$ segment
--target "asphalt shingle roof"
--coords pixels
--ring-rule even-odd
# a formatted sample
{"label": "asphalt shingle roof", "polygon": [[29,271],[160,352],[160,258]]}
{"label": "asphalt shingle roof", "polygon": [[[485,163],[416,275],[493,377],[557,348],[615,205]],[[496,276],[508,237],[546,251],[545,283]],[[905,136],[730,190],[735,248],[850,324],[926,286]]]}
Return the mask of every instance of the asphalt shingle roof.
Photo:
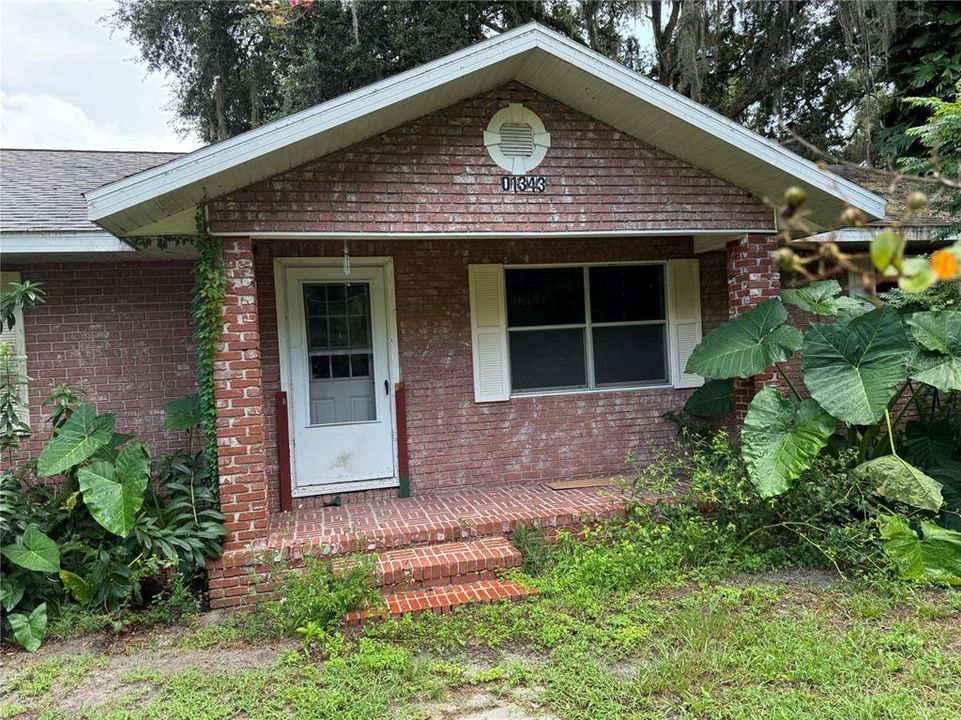
{"label": "asphalt shingle roof", "polygon": [[179,157],[178,153],[5,149],[0,151],[0,231],[21,231],[94,230],[99,229],[87,220],[87,209],[83,193]]}

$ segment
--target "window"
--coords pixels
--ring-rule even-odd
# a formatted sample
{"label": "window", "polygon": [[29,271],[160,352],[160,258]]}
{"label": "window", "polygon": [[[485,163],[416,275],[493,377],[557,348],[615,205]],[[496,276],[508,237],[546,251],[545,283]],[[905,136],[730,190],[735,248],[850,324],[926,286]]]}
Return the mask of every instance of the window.
{"label": "window", "polygon": [[505,286],[511,389],[514,393],[648,385],[667,383],[667,323],[664,270],[663,264],[506,269]]}
{"label": "window", "polygon": [[[22,411],[20,420],[29,426],[30,421],[29,414],[29,405],[28,384],[25,380],[26,376],[25,338],[23,312],[18,308],[15,312],[15,325],[11,328],[5,325],[0,333],[0,346],[9,345],[11,354],[15,357],[15,362],[24,381],[21,387],[21,405]],[[9,284],[13,282],[21,282],[20,272],[2,272],[0,276],[0,294],[5,293]]]}

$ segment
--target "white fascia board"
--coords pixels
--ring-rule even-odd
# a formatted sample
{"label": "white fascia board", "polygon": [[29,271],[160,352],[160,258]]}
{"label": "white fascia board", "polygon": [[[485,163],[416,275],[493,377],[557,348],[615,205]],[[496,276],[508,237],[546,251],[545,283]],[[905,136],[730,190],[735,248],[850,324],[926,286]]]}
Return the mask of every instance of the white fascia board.
{"label": "white fascia board", "polygon": [[111,234],[101,231],[20,231],[16,232],[0,231],[0,253],[5,254],[88,253],[117,252],[136,252],[134,248]]}
{"label": "white fascia board", "polygon": [[433,89],[446,83],[534,48],[540,28],[534,25],[526,25],[519,28],[322,104],[261,127],[200,149],[182,157],[86,193],[89,219],[93,222],[157,196],[180,188],[315,135],[363,117],[380,109]]}
{"label": "white fascia board", "polygon": [[823,170],[814,163],[694,101],[595,52],[589,50],[566,37],[545,29],[537,40],[540,48],[599,77],[614,86],[673,115],[686,123],[704,130],[726,143],[736,147],[818,189],[860,209],[874,217],[881,218],[885,216],[886,200],[853,182]]}

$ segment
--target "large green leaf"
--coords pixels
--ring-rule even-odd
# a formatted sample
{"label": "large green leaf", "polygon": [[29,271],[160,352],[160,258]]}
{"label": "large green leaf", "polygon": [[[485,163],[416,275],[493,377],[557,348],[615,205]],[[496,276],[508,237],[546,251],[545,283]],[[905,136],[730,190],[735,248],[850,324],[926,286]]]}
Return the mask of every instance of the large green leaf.
{"label": "large green leaf", "polygon": [[911,459],[914,464],[925,469],[936,467],[951,458],[955,441],[955,434],[954,429],[948,420],[930,422],[912,421],[907,423],[905,431],[905,444],[910,452]]}
{"label": "large green leaf", "polygon": [[841,294],[841,286],[836,280],[830,279],[811,283],[802,287],[782,290],[781,297],[784,303],[798,307],[808,312],[821,316],[836,316],[842,308],[853,310],[858,310],[865,304],[856,298]]}
{"label": "large green leaf", "polygon": [[23,597],[26,589],[24,584],[17,576],[8,574],[0,578],[0,603],[5,611],[9,612],[17,606]]}
{"label": "large green leaf", "polygon": [[66,588],[70,591],[78,601],[84,604],[89,604],[92,599],[92,594],[88,583],[81,577],[74,573],[62,569],[60,573],[61,580]]}
{"label": "large green leaf", "polygon": [[39,648],[46,633],[47,621],[46,603],[41,603],[28,615],[17,613],[11,614],[7,617],[16,639],[28,652],[34,652]]}
{"label": "large green leaf", "polygon": [[941,484],[941,490],[944,501],[939,519],[941,525],[961,532],[961,462],[945,458],[940,465],[927,470],[931,477]]}
{"label": "large green leaf", "polygon": [[148,480],[148,463],[145,451],[141,444],[133,444],[121,449],[114,463],[99,460],[81,468],[78,475],[79,482],[84,501],[94,519],[107,530],[124,538],[128,537],[134,526],[136,514],[142,505]]}
{"label": "large green leaf", "polygon": [[733,319],[726,322],[708,334],[694,350],[688,360],[685,371],[714,379],[747,378],[764,371],[774,363],[786,361],[801,345],[803,334],[796,328],[784,324],[789,313],[779,299],[773,298],[763,302],[754,308]]}
{"label": "large green leaf", "polygon": [[165,420],[160,428],[166,430],[170,429],[187,431],[196,427],[202,422],[202,410],[199,395],[195,394],[169,402],[164,405]]}
{"label": "large green leaf", "polygon": [[919,537],[902,518],[892,515],[881,518],[880,528],[884,551],[892,561],[903,579],[961,584],[961,533],[940,527],[930,522],[921,522],[923,538]]}
{"label": "large green leaf", "polygon": [[38,526],[31,524],[25,530],[20,542],[6,545],[0,551],[5,556],[13,563],[26,569],[46,573],[54,573],[60,571],[60,552],[57,543],[40,530]]}
{"label": "large green leaf", "polygon": [[710,380],[693,392],[684,406],[684,411],[690,415],[701,417],[720,417],[730,412],[734,408],[733,387],[733,379],[726,379],[722,380]]}
{"label": "large green leaf", "polygon": [[60,430],[59,434],[49,441],[40,454],[37,465],[37,474],[42,478],[62,473],[90,458],[97,450],[110,442],[113,434],[113,415],[98,416],[96,410],[92,405],[83,403],[71,415]]}
{"label": "large green leaf", "polygon": [[752,484],[763,498],[777,495],[788,489],[790,482],[800,476],[809,466],[818,453],[827,443],[836,426],[836,421],[821,409],[813,399],[805,399],[799,403],[791,399],[782,397],[772,388],[764,388],[752,400],[742,428],[742,452]]}
{"label": "large green leaf", "polygon": [[916,359],[912,378],[946,392],[954,390],[961,390],[961,311],[942,310],[916,313],[909,317],[907,321],[914,337],[926,350],[919,353]]}
{"label": "large green leaf", "polygon": [[855,477],[871,483],[878,483],[875,492],[889,500],[902,502],[925,510],[936,511],[942,506],[943,502],[940,483],[896,455],[887,455],[862,463],[853,470]]}
{"label": "large green leaf", "polygon": [[808,331],[802,349],[803,380],[812,397],[828,412],[840,420],[851,425],[868,425],[879,421],[901,382],[906,380],[907,363],[913,347],[898,315],[887,306],[855,318],[845,325],[834,323],[814,323]]}

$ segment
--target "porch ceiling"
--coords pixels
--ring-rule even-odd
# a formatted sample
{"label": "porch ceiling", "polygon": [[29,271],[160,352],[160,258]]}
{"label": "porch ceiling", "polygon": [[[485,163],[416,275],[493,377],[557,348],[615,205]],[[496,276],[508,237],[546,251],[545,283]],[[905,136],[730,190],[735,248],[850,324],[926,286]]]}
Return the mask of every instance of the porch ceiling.
{"label": "porch ceiling", "polygon": [[778,198],[789,184],[801,184],[808,190],[809,220],[821,230],[834,228],[843,205],[852,204],[872,218],[884,217],[885,199],[854,183],[833,174],[675,92],[537,24],[529,24],[401,74],[87,193],[89,220],[118,236],[194,233],[192,209],[198,202],[237,190],[515,80],[720,177],[760,197]]}

